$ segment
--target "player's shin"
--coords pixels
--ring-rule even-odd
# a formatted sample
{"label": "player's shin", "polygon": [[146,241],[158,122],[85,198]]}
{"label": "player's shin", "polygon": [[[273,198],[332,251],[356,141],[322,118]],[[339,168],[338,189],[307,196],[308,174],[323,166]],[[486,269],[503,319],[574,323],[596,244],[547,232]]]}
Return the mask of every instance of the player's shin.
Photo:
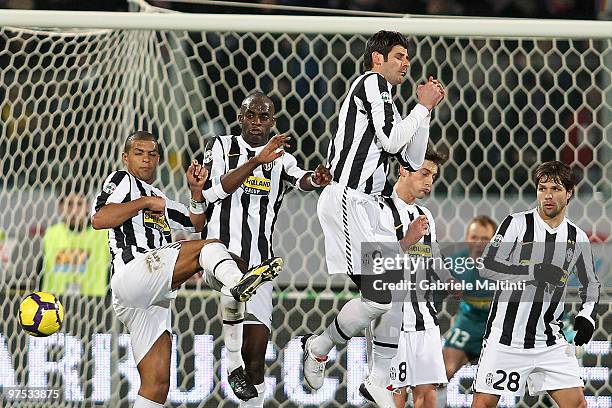
{"label": "player's shin", "polygon": [[383,314],[371,323],[372,341],[372,360],[370,373],[369,377],[374,384],[385,387],[390,384],[389,374],[391,365],[392,358],[396,356],[403,314],[402,309],[402,303],[398,302],[392,302],[390,310]]}
{"label": "player's shin", "polygon": [[224,341],[227,352],[227,361],[229,374],[239,367],[244,367],[244,363],[241,352],[243,335],[243,326],[245,306],[243,302],[236,301],[231,295],[221,294],[220,304],[223,321],[223,329]]}
{"label": "player's shin", "polygon": [[224,244],[217,242],[213,242],[203,246],[200,252],[199,259],[200,266],[206,271],[210,271],[218,281],[222,283],[224,287],[223,289],[229,294],[229,289],[235,286],[240,280],[243,274],[240,270]]}
{"label": "player's shin", "polygon": [[345,344],[349,339],[363,331],[371,322],[389,309],[390,305],[376,303],[362,299],[352,299],[344,305],[334,320],[322,334],[313,339],[311,346],[311,351],[317,356],[326,356],[335,344]]}

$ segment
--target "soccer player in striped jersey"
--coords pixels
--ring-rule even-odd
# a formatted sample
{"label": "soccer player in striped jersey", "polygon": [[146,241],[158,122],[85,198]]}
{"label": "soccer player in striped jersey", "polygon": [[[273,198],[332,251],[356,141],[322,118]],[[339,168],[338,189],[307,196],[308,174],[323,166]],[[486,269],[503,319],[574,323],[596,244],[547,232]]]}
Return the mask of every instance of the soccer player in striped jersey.
{"label": "soccer player in striped jersey", "polygon": [[[270,138],[270,132],[275,122],[275,108],[270,98],[258,91],[246,96],[241,105],[238,120],[241,126],[241,134],[215,137],[210,141],[206,150],[204,164],[210,172],[210,179],[205,187],[204,194],[211,204],[208,211],[209,221],[201,236],[206,239],[215,238],[226,244],[230,251],[237,253],[249,265],[256,265],[273,254],[272,237],[278,213],[288,186],[304,191],[310,191],[328,184],[332,180],[328,170],[320,164],[314,172],[301,169],[292,155],[283,150],[289,138],[283,134]],[[226,305],[222,302],[223,328],[227,353],[229,371],[246,363],[246,370],[257,391],[257,397],[240,403],[240,407],[263,407],[265,392],[265,355],[272,324],[272,294],[273,286],[271,282],[262,286],[246,304],[246,311],[242,308],[229,314]],[[244,336],[240,326],[234,324],[245,316]]]}
{"label": "soccer player in striped jersey", "polygon": [[[398,240],[409,256],[416,261],[420,260],[424,263],[415,263],[416,268],[408,271],[409,280],[413,285],[403,303],[387,312],[402,322],[398,350],[392,361],[390,373],[392,386],[396,389],[395,400],[397,408],[405,408],[407,397],[407,386],[412,390],[414,406],[418,408],[434,408],[436,401],[436,386],[447,383],[442,353],[442,345],[437,314],[433,301],[433,290],[424,290],[421,285],[431,283],[437,280],[454,282],[451,272],[446,268],[437,242],[435,222],[431,212],[423,206],[416,204],[417,200],[425,198],[431,191],[433,184],[446,157],[432,149],[428,149],[423,165],[413,173],[400,166],[400,172],[391,197],[386,197],[382,220],[394,229]],[[361,388],[363,394],[366,394],[363,384]]]}
{"label": "soccer player in striped jersey", "polygon": [[[418,103],[407,117],[402,119],[393,101],[394,86],[401,84],[407,75],[409,64],[407,52],[408,39],[399,32],[379,31],[368,40],[364,55],[365,72],[353,82],[340,109],[337,134],[331,140],[328,158],[333,181],[320,195],[317,211],[324,235],[327,267],[330,274],[345,273],[360,287],[372,277],[362,273],[362,262],[374,253],[361,253],[361,243],[386,241],[391,244],[395,253],[400,254],[401,250],[393,230],[382,226],[381,217],[380,197],[386,185],[388,161],[392,155],[399,153],[409,170],[418,169],[423,163],[429,135],[430,111],[442,100],[445,90],[433,77],[426,83],[418,86],[416,91]],[[393,406],[392,393],[388,390],[391,359],[396,353],[400,322],[382,317],[391,307],[391,293],[382,293],[375,299],[368,299],[361,291],[361,298],[351,300],[344,305],[331,325],[321,334],[304,336],[302,340],[304,348],[304,378],[311,388],[318,389],[323,385],[327,355],[334,346],[344,344],[352,337],[360,333],[380,316],[382,320],[373,331],[375,342],[372,356],[372,368],[365,384],[376,403],[382,406]]]}
{"label": "soccer player in striped jersey", "polygon": [[[118,317],[129,330],[134,359],[139,373],[141,384],[134,408],[148,408],[163,407],[169,390],[172,329],[171,310],[179,286],[202,269],[209,280],[215,279],[222,294],[230,295],[243,302],[258,287],[278,274],[281,264],[280,259],[269,260],[243,274],[233,257],[219,240],[197,240],[172,243],[171,230],[201,231],[206,222],[205,205],[202,189],[208,176],[207,170],[194,161],[187,170],[187,180],[191,194],[190,208],[168,198],[162,191],[153,185],[159,160],[159,145],[155,136],[149,132],[136,131],[127,138],[122,156],[126,170],[115,171],[107,177],[92,207],[92,226],[96,229],[109,229],[109,243],[112,259],[112,273],[111,283],[113,306]],[[254,386],[245,378],[237,392],[241,396]]]}
{"label": "soccer player in striped jersey", "polygon": [[582,303],[574,322],[575,332],[574,345],[583,345],[590,340],[595,328],[595,311],[599,298],[600,285],[595,274],[591,247],[586,233],[565,217],[567,206],[574,192],[575,181],[570,167],[556,160],[539,165],[533,174],[537,189],[537,208],[509,215],[502,223],[484,252],[484,267],[481,276],[501,281],[525,283],[523,291],[513,287],[506,290],[496,289],[487,323],[476,378],[473,384],[474,396],[472,408],[495,407],[501,394],[523,395],[526,383],[532,396],[547,392],[560,408],[587,407],[580,370],[573,345],[568,344],[563,334],[561,321],[568,273],[575,272],[582,286],[580,293]]}

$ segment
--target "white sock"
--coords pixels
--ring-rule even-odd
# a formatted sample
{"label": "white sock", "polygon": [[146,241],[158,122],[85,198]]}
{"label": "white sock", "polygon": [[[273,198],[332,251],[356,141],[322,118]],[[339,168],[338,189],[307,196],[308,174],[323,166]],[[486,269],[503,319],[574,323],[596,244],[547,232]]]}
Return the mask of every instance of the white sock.
{"label": "white sock", "polygon": [[402,319],[403,321],[403,304],[399,302],[392,302],[390,309],[371,322],[372,346],[370,372],[369,378],[374,384],[385,387],[390,384],[390,371],[392,359],[397,353],[397,349],[399,341]]}
{"label": "white sock", "polygon": [[223,322],[223,335],[227,353],[226,353],[228,372],[230,373],[240,366],[244,367],[244,363],[241,352],[243,335],[243,323],[244,319],[245,303],[236,301],[232,296],[221,294],[220,301],[220,305]]}
{"label": "white sock", "polygon": [[368,365],[368,372],[371,372],[372,368],[372,345],[373,337],[372,333],[371,326],[367,326],[365,330],[366,350],[366,354]]}
{"label": "white sock", "polygon": [[206,271],[210,271],[225,287],[230,288],[234,287],[242,278],[243,274],[238,267],[236,263],[228,252],[226,247],[222,243],[214,242],[203,246],[200,252],[199,259],[200,266]]}
{"label": "white sock", "polygon": [[258,393],[258,396],[247,401],[240,401],[239,406],[241,408],[262,408],[265,400],[265,395],[266,387],[265,382],[263,383],[254,385]]}
{"label": "white sock", "polygon": [[442,386],[444,387],[438,387],[436,390],[436,408],[446,408],[447,400],[447,390],[446,386]]}
{"label": "white sock", "polygon": [[311,341],[311,351],[317,356],[326,356],[333,347],[337,344],[345,344],[349,339],[358,334],[371,323],[371,321],[387,311],[391,305],[380,304],[362,299],[351,299],[344,305],[332,323],[326,329],[323,333]]}
{"label": "white sock", "polygon": [[147,399],[141,395],[137,395],[136,399],[134,403],[133,408],[162,408],[164,405]]}

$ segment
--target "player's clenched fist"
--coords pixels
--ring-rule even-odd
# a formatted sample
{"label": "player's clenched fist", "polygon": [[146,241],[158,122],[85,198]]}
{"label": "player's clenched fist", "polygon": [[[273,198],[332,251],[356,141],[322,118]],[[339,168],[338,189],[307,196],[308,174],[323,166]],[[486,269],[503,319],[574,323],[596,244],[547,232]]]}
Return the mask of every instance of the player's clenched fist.
{"label": "player's clenched fist", "polygon": [[401,245],[404,250],[420,241],[421,238],[428,233],[429,227],[429,222],[426,215],[420,215],[411,222],[407,232],[403,239],[399,241]]}
{"label": "player's clenched fist", "polygon": [[434,81],[431,76],[430,79],[427,83],[419,85],[417,88],[417,94],[418,102],[422,105],[431,110],[441,101],[445,94],[445,90],[437,80]]}
{"label": "player's clenched fist", "polygon": [[259,154],[254,157],[255,162],[259,165],[272,162],[273,161],[284,154],[284,148],[289,146],[288,142],[291,138],[285,134],[281,134],[272,137],[265,146]]}
{"label": "player's clenched fist", "polygon": [[310,177],[311,179],[311,184],[315,187],[325,187],[331,182],[332,178],[331,174],[328,168],[321,164],[320,163]]}

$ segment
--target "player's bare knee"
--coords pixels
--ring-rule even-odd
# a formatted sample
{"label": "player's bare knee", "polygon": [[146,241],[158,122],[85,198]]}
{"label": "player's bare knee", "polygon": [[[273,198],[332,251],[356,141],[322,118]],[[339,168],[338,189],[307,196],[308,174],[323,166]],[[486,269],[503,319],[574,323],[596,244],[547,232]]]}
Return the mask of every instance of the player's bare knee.
{"label": "player's bare knee", "polygon": [[488,395],[476,394],[475,393],[474,398],[471,407],[472,408],[492,408],[496,406],[497,404],[497,400]]}
{"label": "player's bare knee", "polygon": [[580,408],[587,408],[588,406],[586,399],[584,397],[580,400],[579,401],[577,407]]}
{"label": "player's bare knee", "polygon": [[560,408],[569,408],[573,407],[580,408],[585,408],[589,407],[584,396],[579,396],[581,397],[576,397],[575,400],[571,401],[566,401],[565,403],[559,404]]}
{"label": "player's bare knee", "polygon": [[459,368],[457,364],[451,363],[445,367],[445,368],[447,380],[450,381],[455,374],[458,370]]}

